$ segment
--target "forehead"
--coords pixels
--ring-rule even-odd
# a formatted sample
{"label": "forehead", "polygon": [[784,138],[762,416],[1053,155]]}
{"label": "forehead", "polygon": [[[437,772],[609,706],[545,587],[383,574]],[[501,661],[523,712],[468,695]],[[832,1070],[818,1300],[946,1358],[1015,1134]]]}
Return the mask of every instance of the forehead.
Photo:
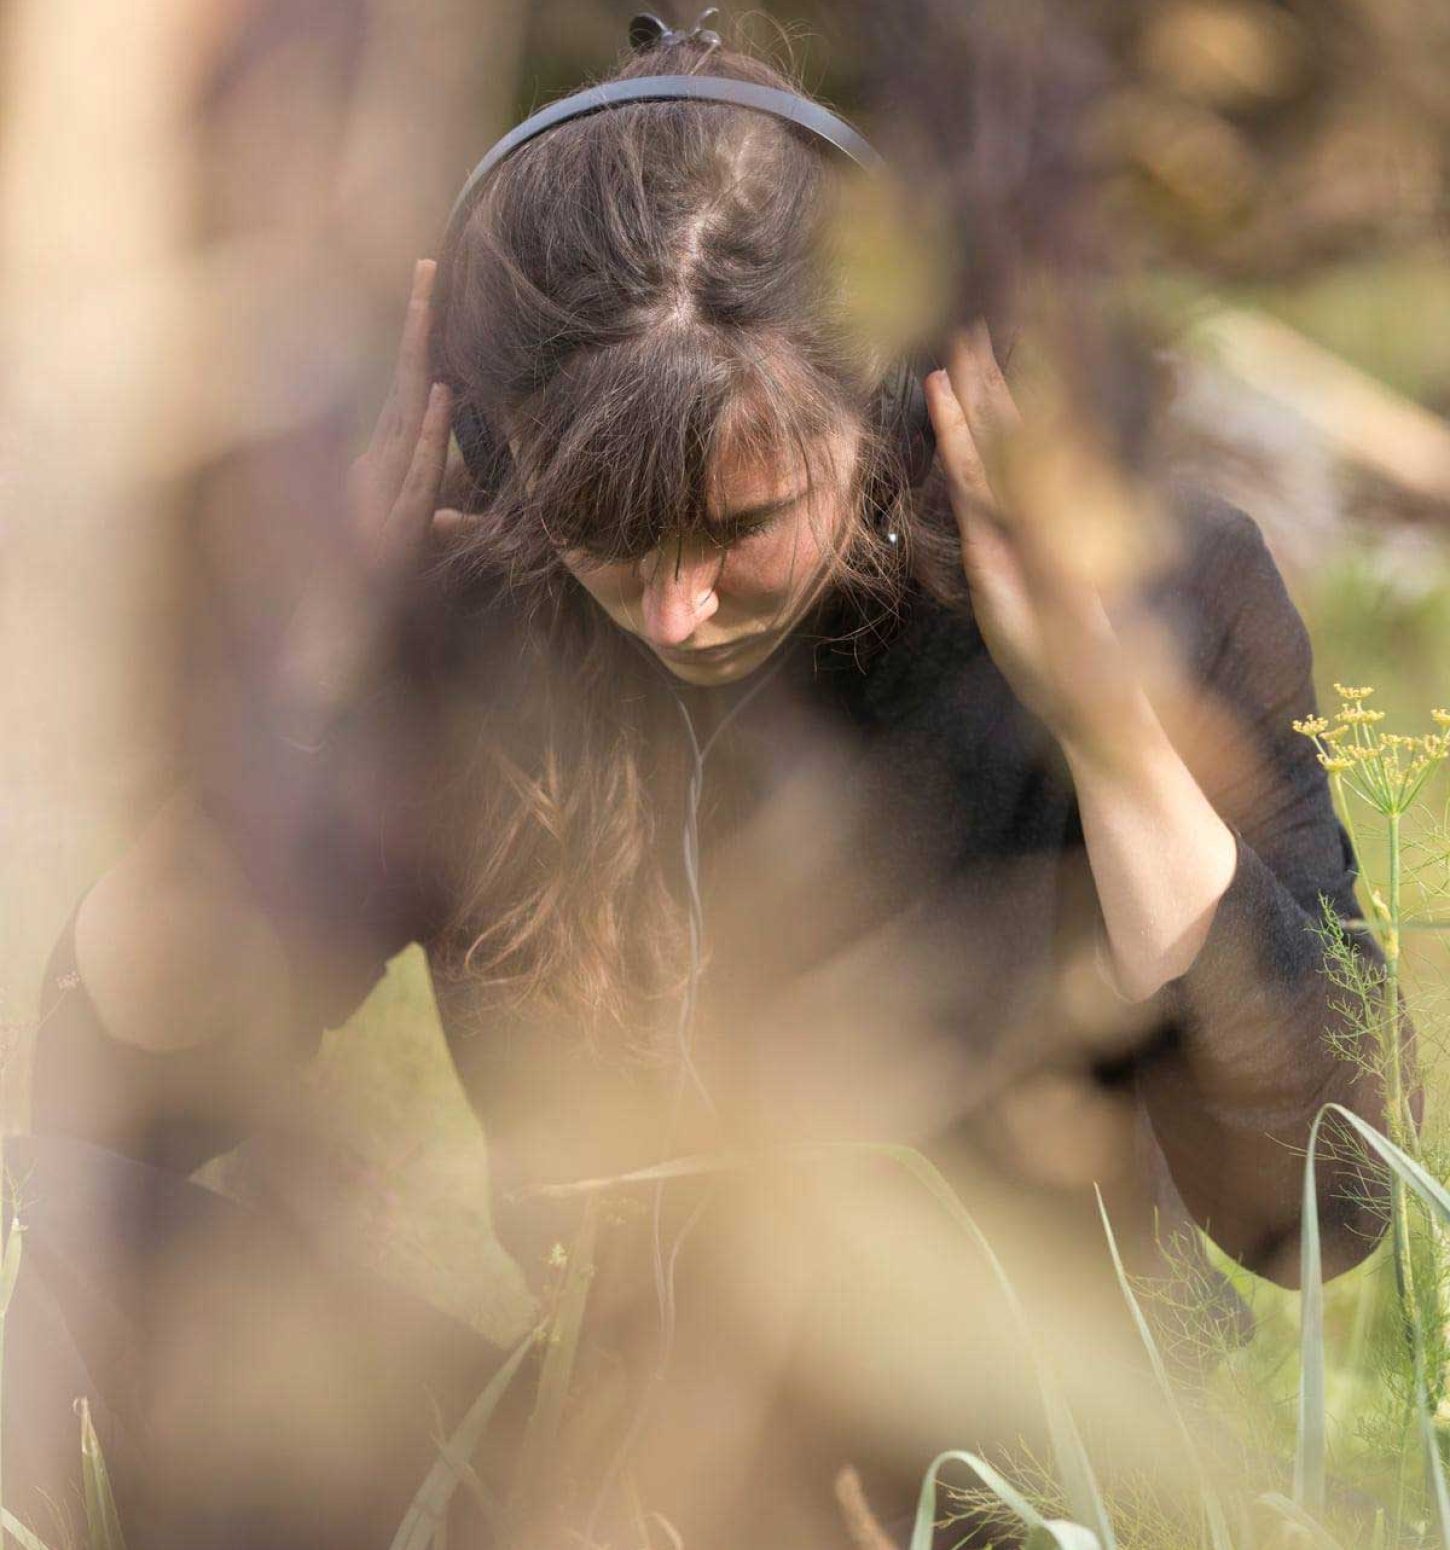
{"label": "forehead", "polygon": [[807,441],[806,446],[768,457],[723,449],[710,470],[710,509],[712,518],[724,519],[734,511],[799,493],[809,485],[818,488],[844,484],[850,477],[858,439],[856,430],[841,430]]}
{"label": "forehead", "polygon": [[860,429],[854,423],[829,431],[759,439],[748,434],[724,435],[707,458],[697,460],[664,455],[671,449],[653,444],[638,448],[637,461],[627,457],[569,464],[561,496],[550,504],[544,526],[555,551],[586,556],[602,564],[637,560],[662,545],[693,533],[725,542],[736,532],[785,513],[759,509],[811,493],[791,506],[791,514],[813,522],[827,504],[842,505],[853,473]]}

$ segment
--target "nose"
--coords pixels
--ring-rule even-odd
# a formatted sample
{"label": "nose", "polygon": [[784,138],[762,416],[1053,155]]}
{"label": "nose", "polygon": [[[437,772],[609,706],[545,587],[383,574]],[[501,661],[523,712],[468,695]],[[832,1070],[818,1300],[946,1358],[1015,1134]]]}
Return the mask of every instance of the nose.
{"label": "nose", "polygon": [[721,562],[719,555],[671,553],[662,549],[647,558],[643,565],[644,582],[642,609],[645,638],[652,644],[668,648],[680,645],[718,610],[719,598],[716,590]]}

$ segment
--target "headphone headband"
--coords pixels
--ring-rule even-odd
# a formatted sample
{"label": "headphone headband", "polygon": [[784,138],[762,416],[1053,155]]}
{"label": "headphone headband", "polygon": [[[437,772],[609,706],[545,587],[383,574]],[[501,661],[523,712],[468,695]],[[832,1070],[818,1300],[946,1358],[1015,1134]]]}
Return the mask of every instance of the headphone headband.
{"label": "headphone headband", "polygon": [[[494,169],[522,146],[560,124],[631,102],[693,100],[742,107],[797,125],[865,169],[876,172],[885,166],[885,158],[849,123],[814,100],[780,89],[730,77],[700,74],[651,76],[609,81],[550,103],[513,128],[492,146],[469,175],[450,212],[441,246],[438,278],[434,285],[435,335],[442,330],[450,286],[452,257],[478,192]],[[925,478],[934,454],[935,438],[922,387],[923,378],[937,363],[929,347],[920,345],[894,367],[876,400],[876,420],[902,447],[908,481],[915,486]],[[481,488],[492,488],[509,464],[508,448],[493,433],[478,407],[462,401],[455,408],[454,426],[464,458]]]}
{"label": "headphone headband", "polygon": [[615,106],[638,101],[699,100],[749,108],[801,126],[836,148],[859,165],[872,170],[882,167],[884,159],[852,125],[817,102],[777,88],[728,77],[700,75],[665,75],[610,81],[552,102],[510,130],[487,152],[466,181],[451,210],[444,239],[446,252],[472,204],[474,194],[496,166],[526,143],[559,124]]}

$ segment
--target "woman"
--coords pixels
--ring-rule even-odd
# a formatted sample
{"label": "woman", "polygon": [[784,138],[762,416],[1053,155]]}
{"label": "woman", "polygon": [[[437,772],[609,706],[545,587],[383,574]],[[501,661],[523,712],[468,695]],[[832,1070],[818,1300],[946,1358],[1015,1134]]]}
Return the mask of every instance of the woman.
{"label": "woman", "polygon": [[[868,411],[880,369],[831,262],[839,168],[787,127],[736,108],[664,102],[612,109],[555,129],[503,164],[470,220],[431,359],[433,264],[418,265],[392,394],[348,487],[357,542],[305,608],[264,699],[212,735],[198,793],[180,794],[82,900],[48,968],[35,1076],[32,1206],[6,1402],[42,1414],[46,1395],[88,1393],[143,1544],[386,1544],[430,1453],[430,1398],[453,1418],[500,1360],[444,1319],[316,1263],[307,1245],[189,1184],[184,1175],[284,1108],[297,1057],[356,1006],[402,945],[425,944],[455,1062],[488,1130],[498,1232],[529,1275],[581,1231],[581,1195],[540,1188],[630,1173],[668,1156],[751,1152],[760,1167],[619,1190],[645,1212],[606,1232],[557,1460],[514,1504],[538,1542],[621,1535],[657,1511],[693,1544],[840,1543],[829,1482],[848,1459],[899,1533],[932,1452],[1037,1425],[1008,1327],[976,1262],[862,1144],[906,1142],[942,1164],[1027,1286],[1071,1285],[1043,1332],[1092,1350],[1088,1318],[1112,1306],[1091,1184],[1100,1181],[1131,1264],[1152,1268],[1155,1234],[1191,1220],[1259,1273],[1293,1282],[1303,1139],[1320,1103],[1335,1098],[1381,1124],[1383,1095],[1325,1037],[1338,1020],[1314,924],[1320,894],[1354,915],[1352,855],[1312,749],[1289,725],[1314,710],[1307,635],[1253,521],[1206,495],[1169,488],[1162,528],[1179,546],[1115,589],[1076,558],[1091,489],[1062,487],[1062,449],[1023,425],[982,325],[960,332],[924,388],[940,455],[926,487],[910,490]],[[489,500],[438,509],[459,397],[507,434],[511,470]],[[712,71],[785,88],[778,73],[696,31],[636,51],[619,75]],[[1362,1180],[1325,1172],[1326,1256],[1340,1270],[1369,1252],[1380,1221]],[[521,1381],[497,1425],[490,1486],[509,1490],[529,1404]],[[66,1448],[33,1426],[24,1479],[37,1492]],[[855,1143],[774,1169],[763,1160],[797,1142]],[[1051,1111],[1056,1134],[1021,1143],[1022,1114]],[[1088,442],[1071,468],[1106,479]]]}

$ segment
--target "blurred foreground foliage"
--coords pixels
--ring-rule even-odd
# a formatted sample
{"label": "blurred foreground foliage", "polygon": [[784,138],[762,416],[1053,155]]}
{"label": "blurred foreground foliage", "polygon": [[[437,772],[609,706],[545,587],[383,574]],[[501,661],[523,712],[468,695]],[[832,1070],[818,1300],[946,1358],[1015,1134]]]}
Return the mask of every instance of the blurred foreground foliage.
{"label": "blurred foreground foliage", "polygon": [[[161,790],[177,738],[189,542],[222,571],[254,553],[246,523],[209,550],[181,520],[230,477],[250,500],[245,459],[376,397],[400,276],[432,243],[459,176],[503,124],[596,69],[621,45],[625,15],[611,0],[553,0],[526,8],[371,0],[164,6],[109,0],[70,14],[41,0],[12,0],[5,13],[4,318],[12,367],[0,420],[7,567],[3,574],[6,724],[29,734],[7,738],[4,858],[7,1118],[23,1114],[24,1027],[40,963],[79,885],[105,865]],[[913,184],[972,236],[953,305],[1010,313],[1015,273],[1111,274],[1174,347],[1191,312],[1264,313],[1359,374],[1376,408],[1434,458],[1450,411],[1450,6],[1434,0],[882,0],[759,6],[726,19],[759,45],[799,59],[808,83],[906,155]],[[421,952],[408,951],[349,1025],[330,1034],[309,1079],[327,1123],[309,1169],[235,1157],[215,1170],[223,1186],[254,1196],[294,1185],[288,1208],[344,1234],[385,1273],[506,1345],[537,1316],[523,1276],[491,1235],[485,1144],[448,1061]],[[1450,698],[1450,472],[1407,489],[1330,415],[1304,420],[1304,384],[1270,366],[1251,417],[1284,428],[1239,495],[1276,541],[1314,642],[1322,705],[1336,681],[1373,684],[1394,725]],[[1325,1289],[1325,1392],[1336,1466],[1360,1485],[1398,1487],[1406,1390],[1386,1380],[1386,1364],[1404,1359],[1402,1306],[1387,1249]],[[1215,1366],[1210,1386],[1272,1459],[1294,1450],[1301,1299],[1227,1267],[1256,1310],[1257,1338]],[[1412,1000],[1446,984],[1446,937],[1406,935],[1404,976]],[[1146,1490],[1130,1544],[1189,1545]],[[1448,1072],[1433,1044],[1426,1059],[1431,1121],[1438,1124]],[[1361,832],[1365,876],[1387,874],[1387,837]],[[1431,1526],[1405,1514],[1403,1543],[1438,1543]],[[687,26],[698,8],[660,4],[670,21]],[[96,1473],[99,1535],[114,1527]],[[1212,1347],[1187,1308],[1185,1340]]]}

